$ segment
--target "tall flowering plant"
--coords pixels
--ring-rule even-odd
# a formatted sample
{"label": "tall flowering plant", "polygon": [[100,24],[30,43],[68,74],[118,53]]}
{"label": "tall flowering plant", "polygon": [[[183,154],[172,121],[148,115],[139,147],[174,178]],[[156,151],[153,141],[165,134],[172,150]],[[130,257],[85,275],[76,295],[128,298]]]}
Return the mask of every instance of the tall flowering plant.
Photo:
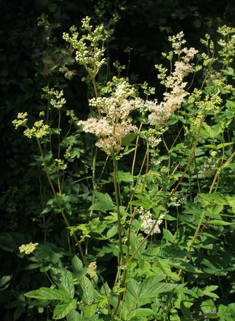
{"label": "tall flowering plant", "polygon": [[[168,38],[172,45],[172,52],[162,55],[170,61],[170,72],[161,65],[155,65],[159,72],[158,77],[166,89],[162,101],[148,99],[148,95],[154,91],[145,84],[142,87],[147,95],[147,99],[140,98],[134,85],[130,84],[128,79],[113,77],[112,81],[106,83],[99,93],[97,89],[96,78],[99,71],[106,62],[104,44],[109,35],[102,24],[93,30],[88,17],[82,21],[82,29],[87,34],[80,37],[75,27],[71,28],[72,37],[65,33],[63,37],[74,48],[76,61],[86,69],[88,75],[85,81],[93,83],[94,97],[89,100],[89,105],[96,110],[87,120],[76,120],[73,111],[67,111],[67,115],[86,133],[95,134],[95,150],[92,163],[92,193],[89,197],[90,205],[85,214],[86,220],[72,225],[68,216],[73,214],[67,203],[73,198],[63,194],[63,186],[60,182],[60,177],[65,175],[66,167],[63,162],[73,161],[75,150],[65,144],[71,140],[66,137],[62,140],[58,138],[59,146],[67,146],[62,161],[60,147],[57,152],[58,158],[51,158],[57,172],[57,191],[53,179],[48,168],[41,144],[50,142],[52,133],[59,133],[59,125],[56,131],[42,121],[36,122],[30,130],[27,124],[27,114],[19,114],[18,119],[12,122],[16,128],[23,126],[27,127],[24,134],[30,138],[36,137],[45,170],[60,211],[70,233],[79,249],[79,256],[74,254],[70,265],[74,271],[59,266],[50,266],[50,274],[43,268],[51,284],[50,288],[44,287],[26,294],[28,298],[58,302],[53,312],[53,319],[82,320],[170,320],[178,320],[183,315],[184,320],[193,318],[189,308],[203,296],[218,297],[214,292],[218,286],[212,285],[201,290],[187,285],[194,278],[199,278],[203,270],[202,265],[207,264],[205,260],[197,264],[196,253],[201,247],[212,249],[204,242],[206,237],[217,238],[203,231],[207,225],[221,226],[231,224],[223,221],[219,215],[224,205],[234,208],[234,201],[218,193],[212,193],[217,179],[216,192],[221,172],[235,155],[233,152],[224,164],[226,146],[223,135],[221,145],[216,140],[219,134],[224,132],[225,124],[228,120],[226,113],[216,126],[210,127],[205,121],[212,111],[217,115],[223,100],[220,93],[231,94],[234,88],[226,83],[227,77],[216,73],[213,68],[214,58],[214,46],[208,35],[205,43],[208,49],[208,55],[197,56],[198,60],[197,64],[193,63],[198,51],[193,48],[184,47],[185,42],[183,33]],[[114,188],[109,194],[104,192],[102,185],[96,177],[96,161],[98,148],[107,154],[105,164],[111,156],[113,169],[112,178]],[[180,130],[171,147],[167,146],[164,136],[173,117],[180,119],[183,124],[184,133],[188,138],[187,145],[180,144],[175,148],[175,144],[180,135]],[[198,193],[195,203],[185,204],[186,196],[176,191],[185,177],[190,177],[189,184],[198,184]],[[111,253],[115,257],[115,277],[111,280],[106,281],[98,258]],[[225,76],[229,73],[234,37],[229,41],[221,41],[223,62],[222,72]],[[202,153],[197,147],[199,139],[204,140],[206,136],[213,140],[213,145],[206,145],[213,149],[210,160],[200,159],[200,166],[196,163],[195,155]],[[46,92],[52,106],[59,110],[59,124],[61,115],[60,110],[66,102],[61,91],[56,91],[45,88]],[[193,80],[197,71],[205,74],[201,89],[190,90],[193,83],[188,84],[187,78],[193,73]],[[213,302],[201,301],[202,317],[220,315],[221,311],[215,312]],[[118,169],[123,157],[133,152],[132,169],[127,173]],[[200,181],[202,177],[210,178],[215,176],[208,194],[201,193]],[[167,157],[161,156],[158,146],[162,141],[168,152],[168,167],[161,164]],[[88,245],[99,241],[105,243],[95,256]],[[40,245],[36,244],[30,251],[26,252],[27,245],[20,246],[20,251],[28,254],[40,251]],[[139,139],[144,139],[146,150],[144,154],[137,154]],[[177,149],[183,156],[175,166],[173,153]],[[219,30],[225,37],[235,31],[225,27]],[[138,175],[135,171],[137,155],[141,158]],[[170,231],[168,224],[176,221],[174,233]],[[184,166],[183,173],[176,173],[182,162]],[[179,209],[180,205],[186,205],[180,216]],[[170,210],[171,206],[176,209],[175,217]],[[208,86],[204,88],[205,83],[213,84],[213,90]],[[121,182],[127,184],[121,189]],[[218,155],[223,149],[222,158]],[[180,114],[182,106],[186,109]],[[216,219],[211,220],[215,212]],[[198,64],[203,58],[203,65]],[[184,277],[189,277],[186,283]],[[205,309],[206,304],[211,308]]]}

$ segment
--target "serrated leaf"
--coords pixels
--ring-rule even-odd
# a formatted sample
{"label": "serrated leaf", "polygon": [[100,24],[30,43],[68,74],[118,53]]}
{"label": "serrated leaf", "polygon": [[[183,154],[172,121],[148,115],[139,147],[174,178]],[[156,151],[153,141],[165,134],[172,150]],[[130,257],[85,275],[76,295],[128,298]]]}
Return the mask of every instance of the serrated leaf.
{"label": "serrated leaf", "polygon": [[70,297],[68,293],[60,290],[42,287],[42,288],[39,289],[34,291],[31,291],[25,294],[26,297],[35,298],[35,299],[52,300],[70,300]]}
{"label": "serrated leaf", "polygon": [[203,273],[203,272],[195,268],[194,266],[187,262],[183,261],[175,261],[171,259],[167,259],[163,261],[166,262],[171,266],[175,266],[174,267],[190,272],[195,273]]}
{"label": "serrated leaf", "polygon": [[47,206],[45,208],[40,214],[45,214],[53,210],[52,209],[52,208]]}
{"label": "serrated leaf", "polygon": [[[171,289],[172,289],[171,285],[173,284],[159,283],[159,282],[165,278],[165,275],[163,273],[159,273],[158,275],[147,278],[141,285],[140,290],[140,298],[148,297],[152,297],[159,293],[164,292],[168,292],[169,288],[168,286],[169,284]],[[167,285],[165,288],[165,284]]]}
{"label": "serrated leaf", "polygon": [[173,234],[168,230],[167,231],[164,227],[163,229],[163,234],[165,239],[172,243],[174,243],[174,242],[176,238],[176,233],[175,235],[171,235]]}
{"label": "serrated leaf", "polygon": [[141,271],[145,272],[151,269],[151,266],[149,262],[141,260],[139,260],[139,267]]}
{"label": "serrated leaf", "polygon": [[95,210],[104,212],[104,213],[108,211],[113,209],[113,206],[109,204],[105,203],[107,204],[103,203],[94,203],[94,204],[90,206],[89,210]]}
{"label": "serrated leaf", "polygon": [[230,106],[235,107],[235,102],[233,101],[227,100],[227,102]]}
{"label": "serrated leaf", "polygon": [[194,298],[198,298],[198,296],[195,292],[191,290],[184,286],[188,284],[186,283],[182,283],[184,284],[181,284],[176,287],[176,291],[180,294],[188,294],[194,297]]}
{"label": "serrated leaf", "polygon": [[220,124],[218,124],[214,126],[213,127],[208,125],[204,122],[203,124],[204,130],[202,127],[200,133],[214,140],[217,135],[222,131],[222,128]]}
{"label": "serrated leaf", "polygon": [[217,150],[218,150],[227,146],[234,144],[233,142],[229,143],[219,144],[217,146]]}
{"label": "serrated leaf", "polygon": [[137,133],[130,133],[128,134],[122,139],[121,144],[123,146],[129,145],[136,137],[137,135]]}
{"label": "serrated leaf", "polygon": [[203,145],[204,147],[211,148],[217,150],[217,147],[213,145],[209,144],[207,145]]}
{"label": "serrated leaf", "polygon": [[73,299],[75,290],[74,289],[73,278],[71,272],[68,271],[62,268],[53,268],[52,266],[51,271],[51,273],[52,277],[55,282],[60,288],[61,289],[67,292],[71,299]]}
{"label": "serrated leaf", "polygon": [[207,223],[217,225],[222,226],[220,225],[225,226],[233,224],[231,223],[220,220],[211,220]]}
{"label": "serrated leaf", "polygon": [[65,317],[71,310],[75,310],[77,306],[77,304],[76,300],[70,300],[68,301],[64,301],[59,303],[56,307],[54,311],[53,319],[61,319]]}
{"label": "serrated leaf", "polygon": [[200,306],[200,307],[203,312],[207,317],[211,316],[215,316],[216,318],[216,308],[213,301],[210,298],[209,300],[203,301]]}
{"label": "serrated leaf", "polygon": [[118,227],[115,225],[110,229],[108,230],[107,234],[107,238],[111,238],[115,235],[116,235],[118,231]]}
{"label": "serrated leaf", "polygon": [[73,259],[72,260],[73,274],[73,278],[76,279],[80,279],[86,274],[87,270],[87,268],[84,268],[83,265],[82,261],[75,255]]}
{"label": "serrated leaf", "polygon": [[84,313],[84,317],[89,318],[90,318],[95,314],[97,306],[96,304],[91,304],[93,305],[89,305],[83,306],[82,311]]}
{"label": "serrated leaf", "polygon": [[206,236],[217,240],[218,238],[217,239],[214,235],[204,232],[200,232],[200,235],[205,235]]}
{"label": "serrated leaf", "polygon": [[139,308],[139,309],[132,311],[128,314],[127,319],[128,320],[130,320],[135,317],[142,317],[146,316],[150,317],[152,315],[156,315],[158,314],[151,309],[147,308]]}
{"label": "serrated leaf", "polygon": [[140,286],[138,282],[139,281],[137,281],[132,278],[131,278],[127,284],[127,290],[136,300],[139,296],[140,288]]}
{"label": "serrated leaf", "polygon": [[[117,174],[117,178],[119,182],[119,183],[123,181],[124,182],[133,182],[133,177],[130,172],[128,172],[118,171]],[[113,177],[113,173],[109,174]]]}
{"label": "serrated leaf", "polygon": [[77,311],[73,310],[71,310],[67,316],[68,320],[69,321],[84,321],[84,319]]}
{"label": "serrated leaf", "polygon": [[138,206],[142,206],[143,207],[147,210],[151,208],[152,208],[153,204],[150,200],[145,197],[141,195],[136,196],[138,195],[135,196],[141,200],[139,200],[130,202],[130,205]]}
{"label": "serrated leaf", "polygon": [[93,302],[94,296],[94,289],[92,284],[90,280],[85,276],[83,276],[80,281],[80,285],[82,290],[82,300],[87,304],[91,304]]}
{"label": "serrated leaf", "polygon": [[31,270],[36,268],[40,268],[42,266],[38,263],[33,263],[28,265],[23,269],[27,270]]}
{"label": "serrated leaf", "polygon": [[111,205],[112,207],[114,206],[112,200],[112,199],[109,194],[105,193],[105,194],[103,193],[94,191],[93,193],[99,201],[101,203],[105,203]]}
{"label": "serrated leaf", "polygon": [[[0,280],[0,288],[2,287],[11,280],[12,276],[8,275],[9,276],[3,276]],[[2,291],[6,288],[6,286],[10,285],[9,284],[4,287],[5,288],[0,289],[1,292]]]}
{"label": "serrated leaf", "polygon": [[192,320],[192,316],[190,311],[189,308],[186,307],[183,301],[182,303],[181,301],[180,305],[180,309],[183,315],[186,319],[187,320]]}
{"label": "serrated leaf", "polygon": [[222,318],[222,320],[230,321],[234,321],[235,316],[235,312],[234,309],[230,308],[230,306],[226,306],[221,304],[219,305],[218,316]]}

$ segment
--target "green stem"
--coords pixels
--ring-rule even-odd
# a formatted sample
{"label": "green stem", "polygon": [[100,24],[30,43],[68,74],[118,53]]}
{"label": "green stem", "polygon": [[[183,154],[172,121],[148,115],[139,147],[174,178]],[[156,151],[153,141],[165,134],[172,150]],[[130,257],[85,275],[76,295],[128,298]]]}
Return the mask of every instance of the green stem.
{"label": "green stem", "polygon": [[221,292],[223,298],[224,298],[224,294],[221,281],[220,276],[218,276],[218,279]]}
{"label": "green stem", "polygon": [[115,155],[112,155],[113,159],[114,178],[114,182],[115,196],[117,211],[118,226],[119,242],[120,249],[121,255],[121,263],[124,264],[125,264],[124,254],[122,244],[122,231],[121,220],[119,208],[119,195],[117,183],[117,160],[115,159]]}
{"label": "green stem", "polygon": [[148,234],[147,235],[136,250],[129,260],[127,261],[126,265],[128,265],[135,256],[136,254],[140,249],[144,243],[149,237],[154,228],[157,223],[158,220],[160,216],[160,213],[159,213],[156,219],[154,224],[152,226]]}
{"label": "green stem", "polygon": [[172,196],[178,188],[185,174],[186,173],[192,159],[197,145],[198,139],[200,134],[200,130],[203,122],[204,117],[204,113],[203,115],[200,122],[198,131],[195,143],[193,149],[193,150],[190,157],[185,169],[179,181],[174,189],[168,198],[164,203],[163,205],[165,206],[171,198]]}
{"label": "green stem", "polygon": [[[202,224],[205,214],[206,210],[209,205],[206,205],[204,209],[203,213],[200,220],[196,231],[195,232],[194,236],[189,246],[188,251],[189,253],[191,249],[191,248],[193,245],[195,240],[198,235],[198,234],[200,227]],[[186,257],[185,260],[187,259]]]}
{"label": "green stem", "polygon": [[[112,314],[115,315],[119,306],[121,300],[122,294],[121,292],[118,297],[118,300],[116,305],[114,309]],[[124,270],[122,278],[122,282],[120,287],[123,288],[125,283],[126,278],[126,274],[127,272],[128,271]],[[125,295],[124,293],[123,295]]]}
{"label": "green stem", "polygon": [[140,176],[142,172],[144,165],[147,155],[147,150],[146,152],[141,166],[140,171],[138,175],[136,183],[135,188],[132,194],[126,210],[127,212],[130,206],[130,203],[132,200],[135,194],[135,192],[137,188],[139,179],[140,179]]}
{"label": "green stem", "polygon": [[235,156],[235,151],[224,164],[220,167],[220,171],[218,172],[217,173],[214,179],[211,187],[210,190],[209,194],[211,194],[215,183],[217,178],[218,177],[220,172],[223,167],[225,167],[228,162]]}
{"label": "green stem", "polygon": [[[64,220],[67,226],[70,227],[70,225],[68,221],[62,208],[53,184],[49,174],[45,160],[41,146],[40,141],[37,137],[36,137],[39,148],[42,158],[44,166],[46,173],[47,176],[52,190],[57,202]],[[88,264],[83,252],[80,241],[79,242],[75,234],[72,235],[74,236],[76,243],[77,241],[78,248],[79,246],[80,253],[84,262],[87,268],[88,266]]]}
{"label": "green stem", "polygon": [[[134,155],[132,166],[132,170],[131,173],[133,177],[134,175],[134,170],[136,158],[138,145],[139,137],[139,135],[136,140],[136,143]],[[142,121],[139,128],[139,130],[140,132],[143,124],[143,123]]]}
{"label": "green stem", "polygon": [[198,171],[196,162],[195,153],[194,156],[194,163],[196,171],[196,175],[197,179],[198,189],[199,193],[201,193],[200,185],[198,175]]}
{"label": "green stem", "polygon": [[[107,298],[108,298],[108,294],[106,290],[105,284],[103,278],[100,274],[98,274],[100,278],[102,283],[103,283],[103,287],[106,297]],[[114,320],[111,308],[109,303],[107,299],[107,305],[109,313],[111,317],[111,320]]]}
{"label": "green stem", "polygon": [[170,296],[168,303],[167,308],[164,319],[164,321],[168,320],[167,319],[167,315],[168,316],[171,304],[172,298],[174,293],[174,289],[173,289]]}

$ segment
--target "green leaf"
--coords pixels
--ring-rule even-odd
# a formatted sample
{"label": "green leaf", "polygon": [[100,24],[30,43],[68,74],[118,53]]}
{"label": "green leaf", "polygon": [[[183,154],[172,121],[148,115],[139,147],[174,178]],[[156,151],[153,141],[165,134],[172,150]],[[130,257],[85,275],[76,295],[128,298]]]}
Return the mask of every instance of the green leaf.
{"label": "green leaf", "polygon": [[75,255],[73,259],[72,260],[73,273],[73,277],[74,279],[78,279],[80,280],[87,272],[87,268],[84,268],[83,265],[82,261]]}
{"label": "green leaf", "polygon": [[213,285],[211,286],[206,286],[205,289],[201,290],[203,289],[198,289],[201,291],[198,291],[198,295],[201,296],[205,295],[213,298],[218,298],[220,297],[216,294],[211,292],[214,291],[219,287],[217,286],[213,286]]}
{"label": "green leaf", "polygon": [[1,249],[12,252],[18,248],[17,244],[14,239],[12,235],[10,233],[6,232],[2,232],[1,231],[0,236]]}
{"label": "green leaf", "polygon": [[151,309],[147,308],[139,308],[139,309],[132,311],[128,314],[127,319],[127,320],[131,320],[132,318],[137,317],[137,318],[140,317],[148,316],[149,317],[153,315],[157,315],[158,314]]}
{"label": "green leaf", "polygon": [[181,284],[176,287],[176,291],[181,295],[186,293],[195,298],[198,298],[198,296],[194,291],[189,289],[184,286],[188,284],[186,283],[182,283],[184,284]]}
{"label": "green leaf", "polygon": [[38,268],[39,268],[42,266],[38,263],[32,263],[34,264],[30,264],[25,267],[25,270],[30,270]]}
{"label": "green leaf", "polygon": [[77,304],[76,300],[70,300],[68,301],[64,301],[59,303],[56,307],[54,311],[53,319],[61,319],[65,317],[70,311],[76,309],[77,305]]}
{"label": "green leaf", "polygon": [[77,311],[73,310],[71,310],[67,316],[68,320],[69,321],[84,321],[84,319]]}
{"label": "green leaf", "polygon": [[227,146],[234,144],[233,142],[229,143],[226,143],[222,144],[222,143],[217,145],[216,149],[218,150]]}
{"label": "green leaf", "polygon": [[130,202],[130,205],[138,206],[142,206],[143,207],[147,210],[151,208],[152,208],[153,204],[153,202],[152,202],[148,199],[145,197],[141,195],[137,195],[135,196],[141,200],[135,201]]}
{"label": "green leaf", "polygon": [[52,208],[47,206],[45,208],[40,214],[45,214],[53,210],[52,209]]}
{"label": "green leaf", "polygon": [[46,261],[51,262],[54,264],[56,264],[61,261],[60,260],[60,259],[63,255],[59,253],[56,253],[52,248],[52,244],[45,242],[44,244],[40,244],[38,245],[36,251],[37,249],[37,255],[40,261],[45,259]]}
{"label": "green leaf", "polygon": [[93,305],[89,305],[83,306],[82,310],[84,314],[84,317],[89,318],[90,318],[95,314],[97,306],[97,304],[91,304]]}
{"label": "green leaf", "polygon": [[90,206],[89,210],[97,210],[101,211],[105,213],[105,212],[113,209],[114,207],[114,205],[111,198],[107,193],[105,194],[98,192],[95,191],[93,192],[96,197],[99,201],[99,203],[94,203],[94,204]]}
{"label": "green leaf", "polygon": [[172,243],[174,243],[174,242],[176,238],[176,233],[175,235],[171,235],[173,234],[168,230],[167,231],[164,227],[163,229],[163,234],[165,239]]}
{"label": "green leaf", "polygon": [[218,316],[222,318],[223,321],[225,320],[228,321],[234,321],[235,317],[235,310],[230,307],[232,305],[226,306],[221,304],[219,305]]}
{"label": "green leaf", "polygon": [[[120,184],[123,180],[123,182],[133,182],[133,175],[132,177],[131,173],[127,172],[119,171],[117,173],[117,178]],[[113,173],[109,174],[113,177]]]}
{"label": "green leaf", "polygon": [[121,144],[123,146],[129,145],[136,137],[137,135],[137,133],[130,133],[128,134],[122,139]]}
{"label": "green leaf", "polygon": [[12,276],[9,275],[7,276],[3,276],[0,280],[0,291],[3,291],[11,284],[7,283],[11,280]]}
{"label": "green leaf", "polygon": [[180,269],[190,272],[195,273],[203,273],[203,272],[197,269],[192,265],[189,263],[188,262],[171,259],[163,259],[165,260],[161,260],[167,263],[171,266],[173,266]]}
{"label": "green leaf", "polygon": [[71,152],[71,156],[69,157],[74,158],[75,157],[80,158],[80,155],[81,149],[80,149],[76,147],[74,147]]}
{"label": "green leaf", "polygon": [[211,148],[217,150],[217,146],[209,144],[210,145],[202,145],[208,148]]}
{"label": "green leaf", "polygon": [[82,300],[83,300],[85,304],[91,304],[93,302],[94,296],[94,289],[92,284],[90,280],[85,276],[83,276],[80,281],[80,285],[82,290]]}
{"label": "green leaf", "polygon": [[230,106],[235,107],[235,102],[233,101],[227,100],[227,102]]}
{"label": "green leaf", "polygon": [[89,211],[91,210],[95,210],[104,212],[104,213],[108,211],[113,209],[113,206],[109,204],[101,203],[94,203],[94,204],[90,206]]}
{"label": "green leaf", "polygon": [[137,281],[132,278],[131,278],[127,284],[127,291],[136,299],[138,299],[140,290],[140,286],[138,281]]}
{"label": "green leaf", "polygon": [[222,71],[222,72],[227,75],[233,76],[234,74],[234,69],[230,67],[226,67],[228,68]]}
{"label": "green leaf", "polygon": [[15,311],[14,316],[14,321],[18,319],[25,311],[25,306],[23,305],[19,305]]}
{"label": "green leaf", "polygon": [[213,215],[217,215],[223,210],[224,206],[220,204],[216,204],[213,208],[212,210],[213,214]]}
{"label": "green leaf", "polygon": [[211,318],[217,318],[217,313],[216,308],[214,303],[210,298],[209,300],[203,301],[200,307],[201,307],[201,309],[206,316],[206,317]]}
{"label": "green leaf", "polygon": [[139,263],[139,267],[142,272],[145,272],[151,269],[151,266],[149,262],[141,260],[139,260],[138,263]]}
{"label": "green leaf", "polygon": [[53,268],[52,266],[51,270],[51,274],[53,279],[60,288],[61,289],[67,292],[71,299],[73,299],[75,290],[74,289],[73,278],[72,273],[62,268]]}
{"label": "green leaf", "polygon": [[108,204],[112,206],[114,206],[112,200],[112,199],[109,194],[105,193],[107,194],[102,194],[104,193],[94,191],[93,193],[99,201],[100,203],[104,203]]}
{"label": "green leaf", "polygon": [[140,290],[140,298],[151,298],[162,292],[167,292],[171,290],[177,286],[173,284],[162,283],[158,283],[165,278],[165,275],[163,273],[159,273],[158,275],[147,278],[141,285]]}
{"label": "green leaf", "polygon": [[28,84],[24,83],[19,83],[19,86],[22,91],[27,92],[32,92],[32,86],[31,88]]}
{"label": "green leaf", "polygon": [[111,229],[108,230],[107,234],[107,238],[112,238],[116,233],[117,235],[118,229],[118,228],[115,224]]}
{"label": "green leaf", "polygon": [[214,126],[208,126],[204,121],[203,125],[204,129],[202,127],[200,133],[200,134],[204,134],[203,135],[210,138],[214,140],[219,133],[222,132],[222,128],[220,124],[218,124]]}
{"label": "green leaf", "polygon": [[183,301],[182,303],[181,301],[180,305],[180,309],[182,313],[186,320],[192,320],[193,318],[191,313],[189,309],[189,308],[186,307]]}
{"label": "green leaf", "polygon": [[220,225],[220,226],[223,225],[221,226],[231,225],[232,223],[227,222],[220,220],[211,220],[208,222],[209,224]]}
{"label": "green leaf", "polygon": [[208,266],[205,268],[203,268],[203,271],[207,273],[213,274],[217,273],[221,271],[221,268],[218,268],[214,265],[216,265],[216,261],[215,263],[211,258],[211,261],[205,258],[201,261],[202,264]]}
{"label": "green leaf", "polygon": [[34,291],[31,291],[25,294],[26,297],[34,298],[36,299],[55,300],[70,300],[70,297],[68,293],[64,291],[42,287],[42,288],[39,289]]}

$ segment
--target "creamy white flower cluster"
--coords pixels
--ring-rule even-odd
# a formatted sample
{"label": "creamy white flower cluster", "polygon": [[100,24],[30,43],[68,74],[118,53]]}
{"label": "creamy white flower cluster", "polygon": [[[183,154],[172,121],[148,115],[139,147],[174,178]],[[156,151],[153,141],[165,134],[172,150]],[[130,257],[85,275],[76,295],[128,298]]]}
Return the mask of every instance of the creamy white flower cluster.
{"label": "creamy white flower cluster", "polygon": [[[72,34],[71,38],[68,33],[63,33],[63,39],[70,43],[75,50],[76,48],[76,53],[75,58],[77,62],[85,67],[91,77],[94,78],[97,74],[102,65],[106,62],[105,58],[101,59],[103,58],[105,49],[103,48],[103,44],[109,35],[105,34],[105,29],[103,25],[98,26],[92,31],[93,27],[90,23],[91,18],[85,17],[82,21],[82,25],[81,30],[87,33],[81,36],[80,40],[77,39],[79,34],[75,26],[69,28]],[[90,43],[90,45],[87,44]]]}
{"label": "creamy white flower cluster", "polygon": [[63,90],[60,91],[60,92],[56,90],[55,92],[54,90],[52,94],[56,97],[55,98],[57,99],[51,98],[50,103],[52,106],[58,109],[61,109],[66,102],[65,98],[63,98]]}
{"label": "creamy white flower cluster", "polygon": [[134,91],[126,81],[124,81],[118,85],[115,91],[110,98],[104,97],[94,98],[89,101],[90,105],[99,109],[102,115],[105,115],[101,119],[91,118],[85,121],[79,121],[77,125],[83,126],[83,131],[93,133],[101,137],[96,144],[99,148],[105,148],[107,153],[110,154],[115,153],[123,149],[121,146],[121,141],[125,136],[131,132],[137,131],[139,129],[134,125],[132,125],[132,118],[128,118],[130,112],[136,109],[140,108],[142,102],[139,98],[133,99],[127,99]]}
{"label": "creamy white flower cluster", "polygon": [[160,72],[157,78],[162,79],[161,82],[167,89],[167,92],[164,93],[164,97],[162,102],[158,104],[157,100],[153,101],[146,101],[146,105],[147,105],[150,112],[149,119],[150,124],[159,127],[166,123],[169,118],[176,109],[181,107],[182,103],[186,101],[184,99],[189,93],[185,89],[187,82],[183,82],[183,79],[188,75],[194,71],[194,69],[190,62],[198,51],[193,48],[181,48],[182,44],[186,41],[182,39],[184,35],[182,32],[177,35],[169,38],[172,43],[173,48],[175,53],[180,57],[180,60],[176,61],[174,65],[175,69],[170,76],[166,76],[167,70],[160,65],[155,66]]}
{"label": "creamy white flower cluster", "polygon": [[159,227],[162,224],[164,216],[165,216],[164,214],[160,215],[159,219],[157,221],[153,219],[152,220],[152,215],[150,211],[145,211],[142,206],[141,208],[140,206],[139,213],[142,213],[142,215],[140,215],[141,221],[142,219],[141,227],[144,228],[144,233],[148,235],[153,226],[155,223],[155,225],[150,235],[162,233]]}
{"label": "creamy white flower cluster", "polygon": [[216,171],[216,167],[213,163],[213,161],[210,157],[204,164],[204,167],[202,171],[199,171],[199,173],[201,173],[205,178],[209,178],[213,176],[214,175]]}

